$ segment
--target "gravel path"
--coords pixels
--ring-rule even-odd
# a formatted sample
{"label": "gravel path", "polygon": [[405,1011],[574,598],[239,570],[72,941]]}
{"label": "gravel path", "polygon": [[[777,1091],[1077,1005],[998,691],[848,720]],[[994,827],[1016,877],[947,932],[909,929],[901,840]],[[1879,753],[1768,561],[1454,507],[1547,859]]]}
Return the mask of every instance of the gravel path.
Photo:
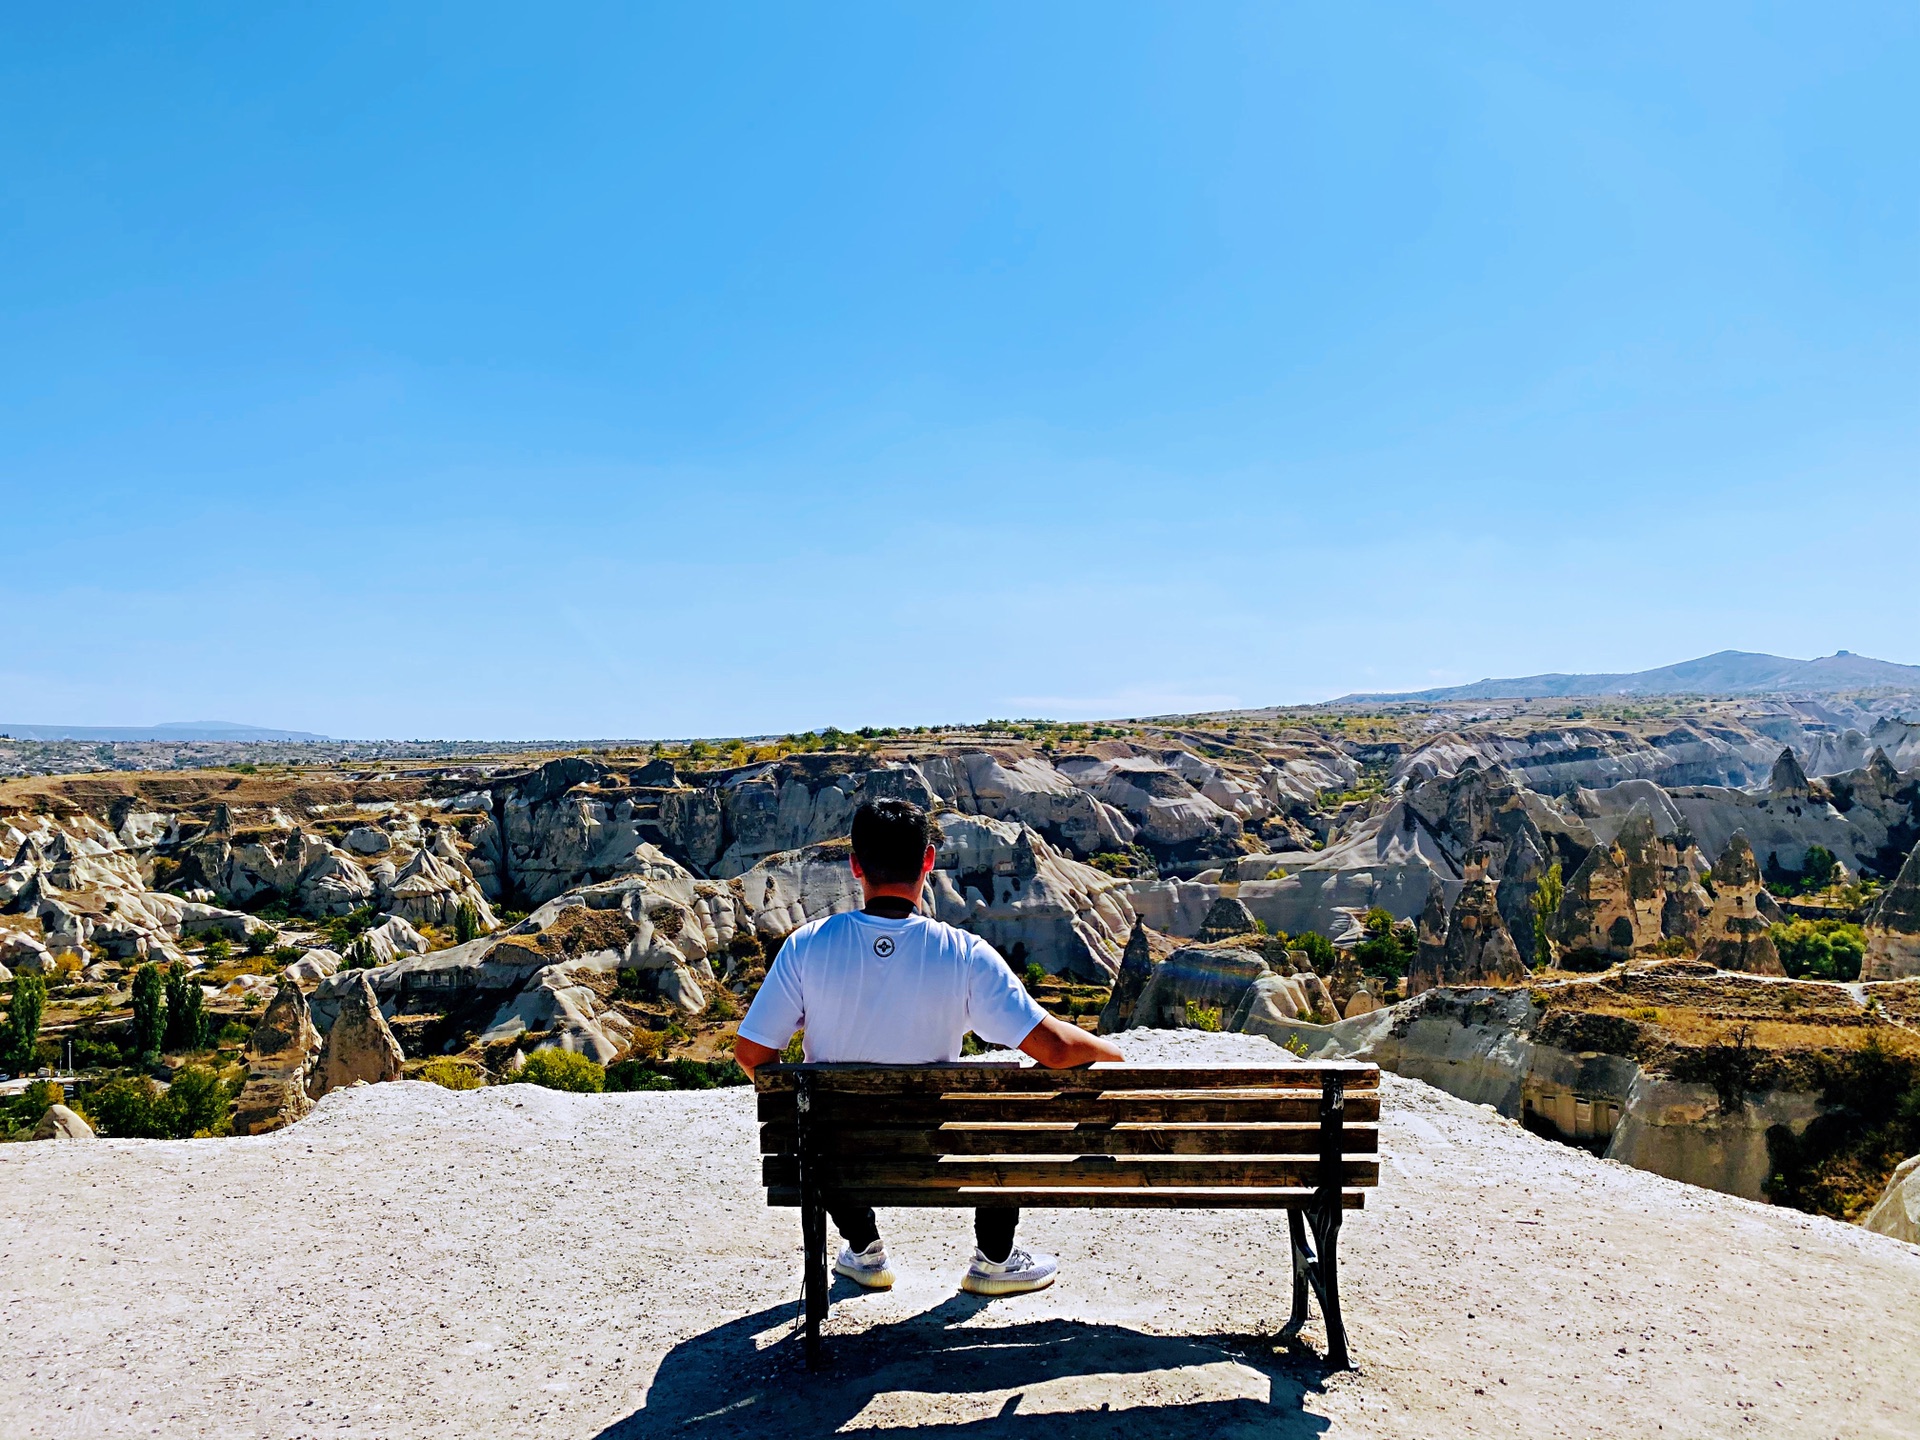
{"label": "gravel path", "polygon": [[[1325,1377],[1310,1359],[1273,1355],[1261,1340],[1285,1319],[1288,1297],[1284,1220],[1249,1212],[1036,1212],[1022,1225],[1023,1242],[1061,1254],[1062,1281],[1039,1295],[982,1303],[954,1289],[969,1243],[966,1212],[883,1213],[901,1284],[890,1294],[835,1301],[835,1371],[809,1378],[787,1344],[798,1288],[797,1220],[761,1204],[748,1091],[573,1097],[520,1086],[457,1094],[414,1083],[362,1088],[329,1097],[305,1123],[273,1136],[225,1141],[50,1143],[0,1146],[0,1436],[349,1437],[976,1435],[985,1437],[1598,1436],[1911,1436],[1920,1432],[1920,1248],[1595,1161],[1419,1084],[1389,1077],[1383,1188],[1343,1232],[1343,1284],[1357,1371]],[[1132,1059],[1273,1059],[1263,1039],[1127,1036]]]}

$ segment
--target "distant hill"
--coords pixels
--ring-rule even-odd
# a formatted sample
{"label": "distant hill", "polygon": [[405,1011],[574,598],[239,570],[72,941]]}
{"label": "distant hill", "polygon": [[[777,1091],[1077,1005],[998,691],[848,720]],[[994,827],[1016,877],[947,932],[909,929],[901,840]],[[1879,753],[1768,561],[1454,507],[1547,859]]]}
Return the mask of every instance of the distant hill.
{"label": "distant hill", "polygon": [[1714,695],[1799,694],[1822,695],[1884,687],[1920,691],[1920,667],[1875,660],[1844,651],[1809,661],[1748,652],[1726,651],[1664,667],[1626,674],[1549,674],[1503,679],[1486,679],[1469,684],[1411,692],[1353,694],[1331,704],[1386,701],[1428,702],[1585,696],[1703,694]]}
{"label": "distant hill", "polygon": [[60,726],[0,723],[0,735],[18,739],[47,741],[68,740],[113,742],[319,742],[330,738],[316,734],[216,721],[172,722],[142,727],[106,727]]}

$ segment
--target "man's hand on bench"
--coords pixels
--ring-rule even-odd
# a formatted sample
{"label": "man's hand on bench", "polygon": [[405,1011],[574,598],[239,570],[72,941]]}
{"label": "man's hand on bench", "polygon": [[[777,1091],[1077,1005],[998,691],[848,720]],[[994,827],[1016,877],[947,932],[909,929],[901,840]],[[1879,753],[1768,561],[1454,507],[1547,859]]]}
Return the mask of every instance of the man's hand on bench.
{"label": "man's hand on bench", "polygon": [[1044,1068],[1059,1069],[1084,1067],[1099,1061],[1120,1061],[1124,1058],[1118,1046],[1108,1039],[1085,1031],[1056,1017],[1048,1016],[1021,1042],[1019,1048]]}

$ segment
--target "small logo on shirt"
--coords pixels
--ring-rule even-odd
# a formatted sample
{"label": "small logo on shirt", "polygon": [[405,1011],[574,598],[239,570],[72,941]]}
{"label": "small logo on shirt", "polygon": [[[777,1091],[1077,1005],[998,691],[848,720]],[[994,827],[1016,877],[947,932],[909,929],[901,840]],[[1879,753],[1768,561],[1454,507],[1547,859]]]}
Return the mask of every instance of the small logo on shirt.
{"label": "small logo on shirt", "polygon": [[892,937],[883,935],[875,940],[873,947],[875,954],[883,958],[890,956],[894,952],[895,943]]}

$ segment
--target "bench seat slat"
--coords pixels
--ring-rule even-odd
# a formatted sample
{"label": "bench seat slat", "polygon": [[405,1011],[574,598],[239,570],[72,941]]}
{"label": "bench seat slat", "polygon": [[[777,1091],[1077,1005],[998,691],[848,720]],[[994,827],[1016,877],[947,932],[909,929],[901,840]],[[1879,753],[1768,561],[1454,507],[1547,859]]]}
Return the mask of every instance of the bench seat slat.
{"label": "bench seat slat", "polygon": [[[821,1154],[828,1157],[1040,1155],[1288,1155],[1317,1159],[1322,1141],[1318,1124],[1290,1123],[1228,1126],[1122,1123],[1117,1125],[1031,1122],[1000,1125],[970,1125],[952,1122],[943,1125],[824,1129],[820,1137]],[[797,1152],[798,1128],[791,1124],[766,1124],[761,1129],[761,1153],[787,1155]],[[1344,1125],[1341,1144],[1346,1154],[1368,1154],[1378,1152],[1378,1127],[1370,1122]]]}
{"label": "bench seat slat", "polygon": [[[1256,1091],[1239,1094],[1154,1092],[992,1097],[960,1095],[892,1099],[883,1097],[819,1097],[815,1112],[823,1125],[856,1128],[897,1124],[936,1125],[945,1122],[1009,1122],[1039,1119],[1108,1124],[1124,1122],[1218,1124],[1248,1123],[1318,1123],[1320,1094],[1316,1091]],[[1343,1115],[1348,1122],[1370,1122],[1379,1118],[1380,1103],[1378,1091],[1346,1092]],[[763,1122],[793,1124],[797,1112],[792,1094],[760,1094],[757,1113]]]}
{"label": "bench seat slat", "polygon": [[1251,1086],[1317,1089],[1328,1075],[1338,1076],[1349,1089],[1374,1088],[1378,1086],[1378,1066],[1357,1062],[1304,1062],[1297,1064],[1266,1066],[1158,1067],[1112,1064],[1065,1070],[1007,1064],[964,1064],[885,1067],[869,1065],[764,1065],[755,1070],[755,1087],[763,1093],[792,1092],[802,1070],[812,1075],[816,1095],[853,1094],[916,1095],[961,1090],[977,1093],[1013,1093],[1038,1090],[1065,1092],[1117,1090],[1214,1089]]}
{"label": "bench seat slat", "polygon": [[[966,1187],[950,1190],[897,1190],[871,1189],[852,1192],[849,1197],[857,1203],[883,1208],[969,1208],[985,1205],[1007,1205],[1027,1209],[1067,1208],[1080,1209],[1311,1209],[1318,1199],[1318,1190],[1295,1188],[1095,1188],[1000,1189],[988,1187]],[[770,1207],[798,1207],[801,1193],[794,1186],[774,1186],[767,1190]],[[1351,1210],[1364,1209],[1365,1189],[1349,1188],[1341,1192],[1341,1208]]]}
{"label": "bench seat slat", "polygon": [[[1028,1189],[1055,1187],[1108,1188],[1277,1186],[1309,1188],[1316,1183],[1320,1168],[1318,1160],[1290,1159],[1121,1157],[1079,1155],[1054,1159],[1001,1159],[896,1157],[891,1159],[824,1159],[819,1163],[821,1185],[832,1190],[856,1190],[869,1187],[902,1190],[983,1186]],[[797,1156],[763,1155],[763,1183],[770,1186],[798,1185],[800,1176]],[[1378,1184],[1378,1161],[1344,1157],[1341,1169],[1342,1186],[1370,1186]]]}

